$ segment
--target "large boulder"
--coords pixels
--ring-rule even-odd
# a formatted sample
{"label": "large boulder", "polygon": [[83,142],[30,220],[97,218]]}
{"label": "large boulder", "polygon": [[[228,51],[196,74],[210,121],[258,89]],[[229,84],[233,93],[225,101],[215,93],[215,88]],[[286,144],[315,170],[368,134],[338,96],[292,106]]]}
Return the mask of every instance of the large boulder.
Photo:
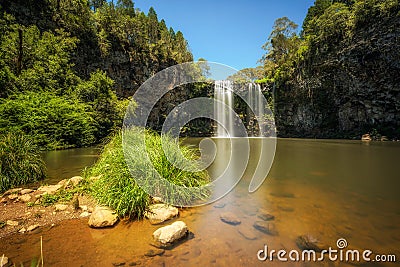
{"label": "large boulder", "polygon": [[114,211],[107,207],[97,206],[91,215],[88,222],[89,226],[95,228],[100,228],[113,226],[118,220],[118,216]]}
{"label": "large boulder", "polygon": [[166,204],[155,204],[149,206],[149,211],[145,212],[145,217],[148,218],[151,224],[158,224],[175,217],[179,214],[179,212],[177,208]]}
{"label": "large boulder", "polygon": [[153,233],[153,238],[155,242],[154,244],[156,247],[163,248],[167,248],[171,247],[175,243],[186,236],[187,236],[188,232],[188,229],[186,225],[183,221],[176,221],[176,222],[158,229]]}

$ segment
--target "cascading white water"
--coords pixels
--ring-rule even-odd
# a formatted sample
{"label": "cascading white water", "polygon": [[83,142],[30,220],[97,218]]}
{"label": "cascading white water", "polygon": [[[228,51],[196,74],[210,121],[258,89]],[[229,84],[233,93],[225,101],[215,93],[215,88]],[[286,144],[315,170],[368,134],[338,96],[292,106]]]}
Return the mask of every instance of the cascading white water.
{"label": "cascading white water", "polygon": [[[247,93],[248,98],[247,100],[249,104],[248,113],[249,117],[253,112],[254,116],[255,117],[250,117],[248,121],[248,132],[249,136],[255,136],[257,133],[256,126],[256,122],[260,124],[264,121],[264,111],[262,97],[264,96],[259,92],[261,92],[261,88],[259,84],[251,83],[249,83],[248,86],[248,95]],[[262,134],[258,133],[259,137]],[[261,126],[259,125],[260,130],[261,130]]]}
{"label": "cascading white water", "polygon": [[214,105],[214,111],[215,117],[218,122],[216,128],[217,128],[215,132],[217,137],[235,137],[234,128],[234,124],[233,113],[229,108],[233,109],[233,92],[232,85],[231,81],[227,80],[222,80],[220,81],[215,81],[214,96],[215,100],[217,100]]}

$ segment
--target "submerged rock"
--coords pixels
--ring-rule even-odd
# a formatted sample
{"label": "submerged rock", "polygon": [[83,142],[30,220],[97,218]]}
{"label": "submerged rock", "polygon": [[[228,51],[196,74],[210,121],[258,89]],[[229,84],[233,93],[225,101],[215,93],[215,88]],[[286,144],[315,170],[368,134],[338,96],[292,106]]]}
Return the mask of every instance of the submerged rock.
{"label": "submerged rock", "polygon": [[303,250],[313,250],[317,252],[321,252],[323,249],[321,243],[314,237],[310,235],[304,235],[297,237],[295,241],[298,247]]}
{"label": "submerged rock", "polygon": [[263,212],[259,214],[258,217],[259,218],[264,221],[269,221],[274,220],[275,216],[265,212]]}
{"label": "submerged rock", "polygon": [[237,225],[241,223],[241,221],[234,213],[230,212],[225,212],[220,215],[221,222],[222,221],[228,224],[233,225]]}
{"label": "submerged rock", "polygon": [[183,221],[176,221],[176,222],[158,229],[153,233],[153,238],[155,242],[154,245],[159,248],[168,248],[181,239],[187,236],[188,232],[188,229],[186,225]]}
{"label": "submerged rock", "polygon": [[253,240],[257,239],[257,236],[253,229],[248,227],[247,225],[246,227],[242,227],[239,229],[238,230],[239,234],[241,234],[245,239],[249,240]]}
{"label": "submerged rock", "polygon": [[271,192],[270,195],[275,197],[284,198],[295,198],[295,195],[293,193],[283,192]]}
{"label": "submerged rock", "polygon": [[166,204],[154,204],[149,206],[149,211],[145,212],[145,217],[148,218],[151,224],[158,224],[173,218],[177,216],[179,212],[177,208]]}
{"label": "submerged rock", "polygon": [[163,249],[152,249],[148,250],[145,254],[145,256],[149,257],[153,257],[164,254],[165,250]]}
{"label": "submerged rock", "polygon": [[118,220],[118,216],[114,211],[107,207],[97,206],[91,215],[88,222],[89,226],[95,228],[99,228],[113,226]]}
{"label": "submerged rock", "polygon": [[224,203],[217,203],[219,204],[215,204],[214,207],[215,208],[223,208],[227,205]]}
{"label": "submerged rock", "polygon": [[276,229],[275,224],[271,222],[260,221],[256,221],[253,225],[254,228],[266,234],[274,236],[278,235],[278,233]]}

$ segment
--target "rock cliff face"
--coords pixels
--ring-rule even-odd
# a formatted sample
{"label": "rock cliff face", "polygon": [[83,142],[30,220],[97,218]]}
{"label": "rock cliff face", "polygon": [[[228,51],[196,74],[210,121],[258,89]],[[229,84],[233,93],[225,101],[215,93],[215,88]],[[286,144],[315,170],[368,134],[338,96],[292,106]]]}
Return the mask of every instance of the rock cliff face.
{"label": "rock cliff face", "polygon": [[342,40],[337,46],[327,51],[319,58],[312,58],[299,70],[299,74],[276,93],[276,122],[280,136],[291,137],[336,138],[361,138],[362,133],[373,132],[395,138],[400,138],[400,17],[399,12],[397,16],[377,21],[358,27],[350,40]]}

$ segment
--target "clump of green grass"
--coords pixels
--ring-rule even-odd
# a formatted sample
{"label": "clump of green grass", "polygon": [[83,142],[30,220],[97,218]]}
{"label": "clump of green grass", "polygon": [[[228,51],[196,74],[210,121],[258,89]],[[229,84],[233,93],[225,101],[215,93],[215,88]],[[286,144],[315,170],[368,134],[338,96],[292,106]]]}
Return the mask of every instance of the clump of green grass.
{"label": "clump of green grass", "polygon": [[46,170],[45,164],[39,153],[40,153],[38,148],[30,138],[24,135],[15,133],[9,133],[0,136],[0,192],[3,192],[9,189],[20,185],[38,181],[44,178]]}
{"label": "clump of green grass", "polygon": [[[151,170],[156,169],[160,175],[176,185],[182,186],[186,188],[200,186],[208,183],[208,175],[205,171],[201,172],[196,172],[182,171],[169,162],[162,149],[161,144],[162,138],[168,144],[167,149],[176,149],[176,145],[172,145],[173,139],[169,137],[162,137],[155,133],[144,129],[132,129],[129,135],[130,146],[138,148],[130,150],[129,159],[132,174],[129,170],[125,160],[122,144],[122,135],[120,132],[111,137],[108,143],[104,148],[99,160],[84,174],[86,178],[99,175],[100,179],[94,181],[91,187],[91,193],[100,203],[108,206],[114,209],[120,217],[142,218],[150,203],[150,196],[140,187],[135,179],[140,176],[141,181],[147,180],[154,181],[154,172]],[[183,199],[189,202],[194,198],[202,197],[206,197],[208,193],[198,190],[198,195],[188,194],[183,192],[177,192],[172,188],[167,188],[162,194],[173,194],[176,198]],[[196,151],[183,146],[181,149],[182,153],[185,157],[193,159],[197,158]],[[145,149],[141,149],[139,142],[143,141],[138,137],[144,133],[146,137]],[[148,157],[143,153],[148,153]],[[150,158],[151,164],[147,159]]]}

